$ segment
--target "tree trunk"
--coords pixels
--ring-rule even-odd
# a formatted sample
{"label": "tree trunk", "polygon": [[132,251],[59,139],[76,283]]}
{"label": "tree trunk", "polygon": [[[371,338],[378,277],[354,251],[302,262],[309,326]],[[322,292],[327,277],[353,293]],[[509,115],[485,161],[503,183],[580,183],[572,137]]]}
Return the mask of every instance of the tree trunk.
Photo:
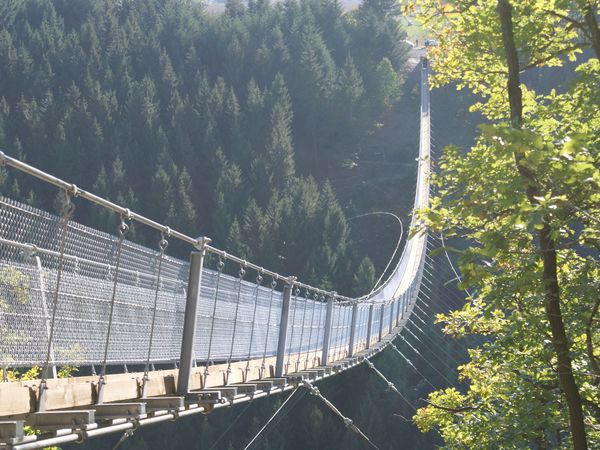
{"label": "tree trunk", "polygon": [[597,58],[600,59],[600,29],[599,29],[595,14],[591,5],[588,5],[586,11],[585,17],[585,21],[589,34],[590,39],[595,53]]}
{"label": "tree trunk", "polygon": [[[560,386],[566,400],[568,408],[573,448],[577,450],[587,449],[587,444],[581,398],[573,374],[570,350],[560,306],[560,291],[557,273],[557,259],[556,244],[552,238],[550,228],[545,220],[546,225],[538,232],[539,244],[543,262],[544,302],[546,316],[549,322],[552,338],[552,342],[557,358],[557,368]],[[509,0],[497,0],[497,10],[501,23],[503,40],[508,68],[508,77],[507,88],[508,92],[512,126],[520,128],[522,120],[522,95],[520,84],[518,55],[514,39],[512,23],[512,6]],[[528,198],[532,205],[538,204],[535,198],[541,194],[535,178],[535,174],[521,163],[523,155],[515,154],[515,160],[521,178],[525,184]]]}

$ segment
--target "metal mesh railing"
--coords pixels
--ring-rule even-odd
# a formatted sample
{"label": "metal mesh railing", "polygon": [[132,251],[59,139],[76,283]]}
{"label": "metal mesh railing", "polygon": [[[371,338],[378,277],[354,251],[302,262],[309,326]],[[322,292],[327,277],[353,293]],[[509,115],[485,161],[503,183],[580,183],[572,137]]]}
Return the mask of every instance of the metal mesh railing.
{"label": "metal mesh railing", "polygon": [[[121,269],[115,274],[115,237],[70,221],[67,230],[60,287],[56,308],[51,360],[55,364],[97,364],[103,360],[108,329],[108,314],[115,277],[117,282],[114,306],[114,322],[108,346],[107,363],[131,363],[145,361],[150,341],[150,325],[158,279],[156,272],[158,253],[141,246],[125,241],[121,253]],[[61,218],[5,198],[0,198],[0,299],[2,338],[0,344],[0,362],[14,367],[35,365],[43,362],[48,342],[51,312],[55,294],[60,260],[59,243]],[[185,300],[188,264],[167,256],[163,262],[157,301],[156,320],[151,357],[152,362],[176,361],[179,357]]]}
{"label": "metal mesh railing", "polygon": [[[177,362],[180,355],[189,263],[165,255],[162,259],[160,281],[157,272],[160,252],[123,240],[118,274],[116,268],[118,237],[72,222],[68,224],[50,359],[52,365],[101,365],[107,349],[106,364],[139,364],[144,362],[150,349],[149,363]],[[50,332],[51,311],[56,291],[60,259],[60,230],[62,218],[3,197],[0,201],[0,291],[0,365],[15,367],[25,367],[43,364]],[[236,263],[224,259],[220,270],[204,268],[194,350],[194,360],[212,363],[275,356],[277,349],[283,295],[278,280],[264,281],[257,270],[237,277],[224,272],[235,272]],[[287,337],[287,359],[295,364],[306,363],[323,345],[327,304],[323,295],[295,287],[291,300]],[[351,304],[347,300],[334,304],[330,345],[337,360],[347,354],[351,323]],[[360,307],[354,348],[365,348],[368,308]],[[113,289],[115,295],[108,347],[106,343]],[[156,314],[151,349],[149,343],[157,290]],[[379,331],[376,325],[372,329],[373,336]]]}

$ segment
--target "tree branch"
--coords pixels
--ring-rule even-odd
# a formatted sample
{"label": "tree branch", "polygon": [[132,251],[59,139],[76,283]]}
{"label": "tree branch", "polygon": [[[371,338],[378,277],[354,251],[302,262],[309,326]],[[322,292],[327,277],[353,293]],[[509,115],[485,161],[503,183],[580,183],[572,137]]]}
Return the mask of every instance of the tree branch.
{"label": "tree branch", "polygon": [[451,408],[436,404],[430,401],[425,399],[421,399],[429,405],[435,408],[455,414],[471,410],[475,410],[479,409],[480,405],[474,406],[465,406],[457,408]]}
{"label": "tree branch", "polygon": [[556,51],[546,57],[537,59],[538,60],[533,61],[526,65],[519,68],[520,72],[537,67],[542,64],[550,60],[568,52],[579,49],[587,48],[592,45],[588,42],[582,42]]}
{"label": "tree branch", "polygon": [[583,29],[586,25],[582,22],[578,21],[573,18],[563,14],[557,12],[552,10],[544,10],[543,12],[561,19],[565,20],[574,26],[578,28]]}

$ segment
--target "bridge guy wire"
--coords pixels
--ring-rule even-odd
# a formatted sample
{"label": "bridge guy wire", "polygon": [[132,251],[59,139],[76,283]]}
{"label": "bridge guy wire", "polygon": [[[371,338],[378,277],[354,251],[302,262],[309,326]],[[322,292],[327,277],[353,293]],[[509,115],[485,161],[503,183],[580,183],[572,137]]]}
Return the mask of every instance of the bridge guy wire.
{"label": "bridge guy wire", "polygon": [[[440,338],[444,340],[444,342],[448,343],[455,342],[451,340],[446,340],[450,337],[448,335],[443,333],[440,329],[424,321],[417,314],[413,309],[413,314],[411,315],[411,319],[413,316],[420,321]],[[464,355],[460,353],[454,348],[451,346],[444,350],[445,351],[452,354],[452,358],[457,364],[464,359]],[[413,321],[409,321],[408,324],[413,324],[420,331],[422,335],[426,335],[425,331],[417,327],[417,326]],[[441,343],[437,342],[437,348],[441,347]],[[432,342],[433,342],[433,338],[430,338]],[[417,306],[415,304],[415,309]]]}
{"label": "bridge guy wire", "polygon": [[395,351],[412,369],[416,371],[417,375],[418,373],[432,389],[435,390],[437,389],[431,382],[428,377],[427,377],[414,365],[412,361],[401,352],[395,345],[396,344],[391,343],[389,347]]}
{"label": "bridge guy wire", "polygon": [[387,384],[388,389],[392,390],[409,406],[416,411],[416,408],[412,402],[397,389],[395,385],[386,378],[376,367],[370,360],[366,360],[366,364]]}
{"label": "bridge guy wire", "polygon": [[[455,366],[459,365],[462,362],[458,361],[463,357],[458,357],[451,353],[450,349],[446,349],[442,347],[440,343],[436,342],[433,338],[429,337],[425,331],[418,327],[413,321],[409,320],[406,325],[411,325],[415,326],[421,337],[423,338],[427,337],[429,342],[430,347],[425,346],[432,352],[434,352],[433,347],[437,348],[437,349],[443,353],[452,361]],[[406,331],[409,331],[408,327]],[[426,344],[421,341],[424,345]],[[445,363],[444,365],[448,367]]]}
{"label": "bridge guy wire", "polygon": [[[294,389],[290,395],[285,399],[279,407],[271,416],[259,431],[255,435],[244,448],[244,450],[248,450],[262,437],[264,433],[277,417],[281,418],[290,411],[293,406],[301,397],[300,395],[296,395],[302,385],[297,385]],[[285,409],[288,402],[290,402],[290,406],[287,410]],[[293,403],[289,401],[295,396],[296,396]],[[285,413],[281,412],[285,411]]]}
{"label": "bridge guy wire", "polygon": [[353,422],[353,421],[344,415],[326,398],[321,394],[319,389],[311,384],[310,382],[304,380],[304,386],[308,388],[312,394],[322,401],[332,412],[342,420],[345,426],[364,440],[371,447],[376,450],[380,450]]}

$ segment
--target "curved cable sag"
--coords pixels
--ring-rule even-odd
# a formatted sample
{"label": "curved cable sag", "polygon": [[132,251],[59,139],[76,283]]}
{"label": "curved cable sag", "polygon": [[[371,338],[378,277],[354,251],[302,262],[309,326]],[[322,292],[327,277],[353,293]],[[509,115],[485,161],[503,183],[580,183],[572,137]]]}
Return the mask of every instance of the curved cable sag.
{"label": "curved cable sag", "polygon": [[[420,268],[424,250],[427,240],[427,231],[415,234],[408,239],[402,253],[394,270],[388,279],[371,293],[358,299],[359,302],[383,302],[400,298],[406,291],[414,288],[413,283],[420,278]],[[430,130],[428,72],[427,66],[421,68],[421,110],[419,156],[417,160],[417,179],[412,219],[410,224],[411,228],[422,228],[423,224],[415,212],[429,204],[430,143]]]}
{"label": "curved cable sag", "polygon": [[373,215],[385,215],[394,217],[398,222],[400,226],[400,231],[397,243],[393,252],[386,266],[370,292],[366,295],[368,296],[376,291],[384,276],[387,272],[397,253],[403,238],[404,233],[404,229],[403,224],[401,220],[397,215],[390,212],[378,211],[357,215],[346,220],[348,221]]}

